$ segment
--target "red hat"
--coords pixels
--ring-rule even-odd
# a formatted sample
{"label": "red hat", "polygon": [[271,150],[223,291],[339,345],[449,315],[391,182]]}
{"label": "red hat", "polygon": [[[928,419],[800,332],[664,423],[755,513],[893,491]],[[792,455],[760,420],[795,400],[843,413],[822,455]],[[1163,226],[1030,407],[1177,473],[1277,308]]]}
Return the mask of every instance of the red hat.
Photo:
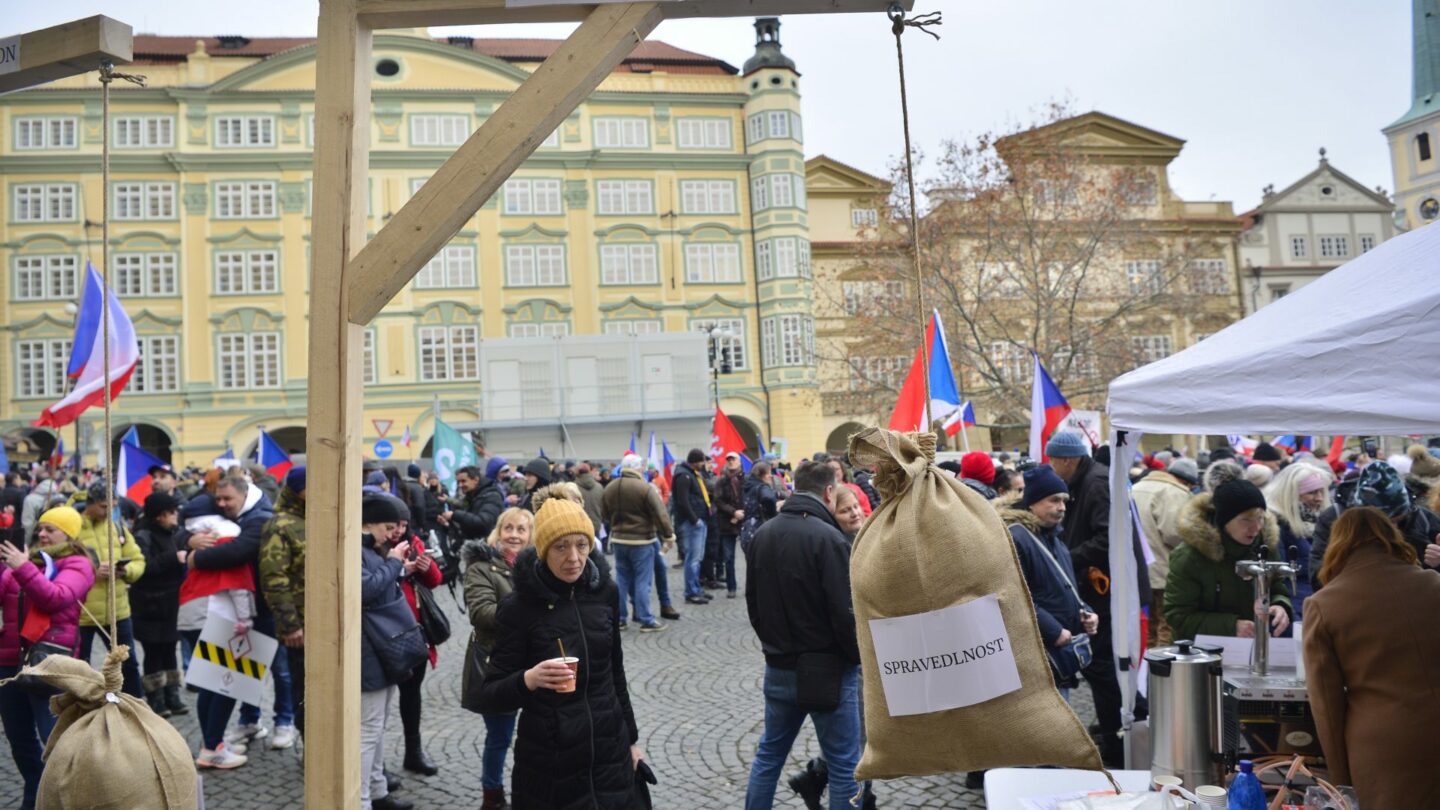
{"label": "red hat", "polygon": [[995,473],[994,463],[986,453],[979,451],[973,451],[961,457],[961,477],[978,481],[988,486],[993,484]]}

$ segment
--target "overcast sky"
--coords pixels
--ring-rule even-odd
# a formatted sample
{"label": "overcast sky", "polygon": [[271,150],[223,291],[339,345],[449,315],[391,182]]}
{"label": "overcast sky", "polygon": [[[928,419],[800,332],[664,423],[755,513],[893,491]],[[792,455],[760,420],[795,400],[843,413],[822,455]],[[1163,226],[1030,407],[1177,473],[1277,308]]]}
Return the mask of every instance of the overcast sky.
{"label": "overcast sky", "polygon": [[[1028,120],[1049,101],[1063,100],[1077,111],[1100,110],[1188,141],[1172,170],[1172,184],[1186,199],[1234,201],[1237,213],[1256,205],[1265,183],[1284,187],[1314,168],[1319,147],[1325,146],[1333,165],[1369,187],[1394,188],[1382,128],[1408,110],[1410,98],[1411,3],[1406,0],[1216,0],[1202,4],[1145,0],[1009,0],[1002,2],[917,0],[916,12],[942,10],[941,42],[913,33],[905,35],[916,144],[932,151],[940,141]],[[825,154],[880,175],[902,148],[893,39],[883,14],[786,17],[780,38],[802,73],[807,154]],[[312,0],[244,0],[237,2],[154,0],[49,0],[6,4],[0,15],[0,36],[103,12],[129,23],[139,32],[178,35],[314,36],[317,4]],[[750,20],[663,22],[652,38],[724,59],[737,67],[754,51]],[[568,26],[504,26],[487,28],[435,28],[433,35],[564,37]]]}

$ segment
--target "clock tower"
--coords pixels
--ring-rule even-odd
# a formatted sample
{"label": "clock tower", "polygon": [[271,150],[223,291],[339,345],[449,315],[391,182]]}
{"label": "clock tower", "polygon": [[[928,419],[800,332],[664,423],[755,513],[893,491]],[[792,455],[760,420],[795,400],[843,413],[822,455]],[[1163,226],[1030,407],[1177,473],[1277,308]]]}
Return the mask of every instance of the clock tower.
{"label": "clock tower", "polygon": [[1396,225],[1405,230],[1416,228],[1440,219],[1440,0],[1413,0],[1413,87],[1411,108],[1402,116],[1382,130],[1389,142],[1395,189]]}

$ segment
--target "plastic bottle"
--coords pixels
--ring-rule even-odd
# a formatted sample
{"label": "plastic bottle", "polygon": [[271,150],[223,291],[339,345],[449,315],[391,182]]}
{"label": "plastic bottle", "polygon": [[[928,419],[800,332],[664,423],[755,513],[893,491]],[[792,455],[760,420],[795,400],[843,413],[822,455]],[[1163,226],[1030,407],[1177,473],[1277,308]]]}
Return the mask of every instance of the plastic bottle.
{"label": "plastic bottle", "polygon": [[1239,772],[1231,784],[1227,793],[1227,810],[1266,810],[1265,795],[1259,779],[1253,774],[1253,762],[1243,759],[1239,764]]}

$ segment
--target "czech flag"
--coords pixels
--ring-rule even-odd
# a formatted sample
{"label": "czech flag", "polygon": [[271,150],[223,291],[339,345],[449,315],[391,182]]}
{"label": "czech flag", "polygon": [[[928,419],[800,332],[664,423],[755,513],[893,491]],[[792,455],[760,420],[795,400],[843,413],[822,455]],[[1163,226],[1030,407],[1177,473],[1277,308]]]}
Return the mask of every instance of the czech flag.
{"label": "czech flag", "polygon": [[223,470],[228,470],[237,466],[239,463],[234,454],[233,449],[227,449],[225,453],[221,456],[216,458],[213,463],[213,467]]}
{"label": "czech flag", "polygon": [[257,450],[257,462],[278,480],[283,480],[293,464],[289,456],[265,431],[261,431],[259,444]]}
{"label": "czech flag", "polygon": [[[105,352],[109,354],[108,384],[111,400],[117,398],[128,382],[139,360],[139,343],[132,323],[113,291],[106,289],[98,271],[87,261],[87,279],[77,318],[67,375],[75,380],[74,386],[66,396],[46,409],[33,424],[37,426],[60,427],[71,423],[89,408],[103,403],[107,384],[104,365]],[[104,343],[105,331],[102,326],[102,313],[108,310],[110,323],[108,348]]]}
{"label": "czech flag", "polygon": [[717,467],[723,467],[726,456],[732,452],[739,454],[743,471],[749,473],[753,463],[744,453],[745,444],[738,431],[721,409],[717,407],[712,430],[711,457]]}
{"label": "czech flag", "polygon": [[63,437],[57,437],[57,443],[48,462],[53,470],[57,470],[62,469],[64,462],[64,446]]}
{"label": "czech flag", "polygon": [[1259,441],[1237,434],[1228,434],[1227,439],[1233,449],[1238,453],[1247,457],[1252,455],[1254,451],[1258,446]]}
{"label": "czech flag", "polygon": [[668,444],[662,441],[662,456],[663,460],[662,471],[662,475],[666,483],[668,488],[673,488],[673,473],[676,461],[674,457],[668,449]]}
{"label": "czech flag", "polygon": [[137,426],[132,425],[123,436],[121,440],[122,444],[129,444],[138,447],[140,446],[140,439]]}
{"label": "czech flag", "polygon": [[1309,436],[1296,436],[1287,434],[1276,438],[1270,443],[1276,447],[1285,449],[1292,454],[1301,451],[1313,451],[1313,438]]}
{"label": "czech flag", "polygon": [[1049,460],[1044,453],[1045,445],[1072,410],[1071,406],[1043,367],[1037,354],[1031,351],[1034,363],[1031,409],[1030,446],[1029,450],[1031,458],[1039,459],[1042,463]]}
{"label": "czech flag", "polygon": [[412,437],[409,425],[407,423],[400,441],[403,447],[410,447],[412,442]]}
{"label": "czech flag", "polygon": [[961,428],[973,427],[977,425],[977,421],[975,415],[972,402],[968,400],[964,402],[959,411],[959,423]]}
{"label": "czech flag", "polygon": [[[950,361],[942,324],[937,310],[932,312],[932,318],[926,329],[925,345],[918,348],[904,382],[888,425],[889,429],[903,432],[928,431],[932,421],[941,419],[946,435],[954,435],[963,427],[960,394]],[[930,401],[927,409],[925,401],[926,355],[925,346],[928,345],[928,370]]]}
{"label": "czech flag", "polygon": [[633,455],[638,455],[636,448],[636,436],[632,433],[628,450],[622,454],[622,458]]}
{"label": "czech flag", "polygon": [[150,470],[156,467],[169,468],[164,462],[135,445],[121,441],[116,471],[116,494],[143,505],[147,497],[152,493],[153,479]]}

